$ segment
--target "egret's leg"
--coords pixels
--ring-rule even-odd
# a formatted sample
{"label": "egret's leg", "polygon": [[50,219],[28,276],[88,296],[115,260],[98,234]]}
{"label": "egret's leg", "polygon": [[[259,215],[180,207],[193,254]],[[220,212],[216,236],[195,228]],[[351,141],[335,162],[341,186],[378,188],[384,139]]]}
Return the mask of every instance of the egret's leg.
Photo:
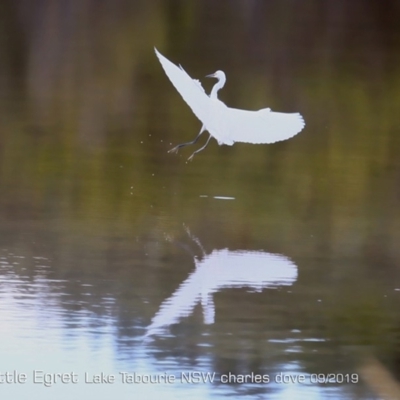
{"label": "egret's leg", "polygon": [[194,152],[188,159],[188,161],[191,161],[196,153],[200,152],[201,151],[206,148],[212,136],[210,135],[206,142],[204,146]]}
{"label": "egret's leg", "polygon": [[205,129],[204,125],[203,125],[199,133],[193,141],[180,144],[168,151],[168,153],[174,152],[177,153],[179,148],[192,144],[195,144],[201,135],[204,131]]}

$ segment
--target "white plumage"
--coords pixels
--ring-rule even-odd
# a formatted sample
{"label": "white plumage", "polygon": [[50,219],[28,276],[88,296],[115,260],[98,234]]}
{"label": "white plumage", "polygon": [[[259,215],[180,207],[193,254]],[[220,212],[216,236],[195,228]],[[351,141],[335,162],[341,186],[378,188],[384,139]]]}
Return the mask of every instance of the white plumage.
{"label": "white plumage", "polygon": [[203,124],[198,136],[191,142],[181,144],[170,150],[176,152],[180,147],[195,143],[205,129],[211,134],[204,146],[193,153],[189,160],[197,153],[205,148],[212,136],[221,144],[232,145],[236,142],[241,142],[257,144],[266,144],[288,139],[296,135],[304,128],[305,124],[303,117],[298,113],[285,113],[275,112],[267,108],[256,111],[250,111],[230,108],[217,98],[217,92],[224,86],[226,79],[224,72],[220,71],[208,76],[218,79],[209,97],[205,92],[199,81],[191,78],[181,66],[177,67],[155,49],[156,54],[167,76],[196,116]]}

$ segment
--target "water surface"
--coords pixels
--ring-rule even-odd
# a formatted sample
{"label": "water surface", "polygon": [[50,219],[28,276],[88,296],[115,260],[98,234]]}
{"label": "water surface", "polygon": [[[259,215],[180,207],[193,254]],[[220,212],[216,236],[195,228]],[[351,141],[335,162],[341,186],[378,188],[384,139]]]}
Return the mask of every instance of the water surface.
{"label": "water surface", "polygon": [[[284,2],[126,2],[121,0],[107,4],[66,2],[61,4],[5,2],[0,47],[0,289],[0,379],[22,379],[26,373],[27,383],[5,383],[0,386],[2,397],[28,399],[117,398],[223,398],[227,396],[281,399],[375,399],[381,396],[374,383],[361,372],[370,359],[398,379],[400,354],[400,271],[399,120],[396,109],[400,96],[398,7],[361,2]],[[306,122],[305,130],[291,140],[267,146],[242,144],[220,146],[214,141],[189,164],[186,160],[196,148],[183,149],[176,155],[166,153],[174,145],[194,138],[201,126],[167,79],[153,52],[154,46],[211,90],[212,83],[202,77],[221,68],[227,75],[227,83],[219,97],[232,107],[302,113]]]}

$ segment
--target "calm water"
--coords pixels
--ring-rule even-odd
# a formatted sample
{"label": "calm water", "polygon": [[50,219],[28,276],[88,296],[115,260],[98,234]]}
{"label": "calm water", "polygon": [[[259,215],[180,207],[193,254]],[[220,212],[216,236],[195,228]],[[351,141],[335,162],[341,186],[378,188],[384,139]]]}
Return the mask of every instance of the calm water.
{"label": "calm water", "polygon": [[[292,1],[94,2],[6,2],[1,7],[0,56],[0,382],[2,398],[33,399],[108,398],[223,398],[231,396],[253,399],[378,399],[383,393],[375,384],[381,372],[400,377],[400,164],[399,157],[400,47],[399,8],[396,2],[326,1]],[[222,68],[227,74],[227,84],[219,96],[230,106],[246,109],[270,108],[285,112],[300,112],[306,120],[306,130],[289,141],[270,145],[218,146],[214,141],[189,164],[185,161],[200,144],[174,155],[166,152],[176,144],[194,138],[201,126],[169,82],[153,52],[154,46],[211,90],[212,84],[201,77]],[[379,367],[370,377],[365,372],[370,359]]]}

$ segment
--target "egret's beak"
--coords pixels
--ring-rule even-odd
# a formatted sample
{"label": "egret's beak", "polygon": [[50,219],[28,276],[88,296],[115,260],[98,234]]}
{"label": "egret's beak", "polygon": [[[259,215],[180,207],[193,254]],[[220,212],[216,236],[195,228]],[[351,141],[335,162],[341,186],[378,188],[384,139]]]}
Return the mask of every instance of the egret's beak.
{"label": "egret's beak", "polygon": [[211,74],[206,76],[206,77],[213,78],[215,77],[215,73]]}

